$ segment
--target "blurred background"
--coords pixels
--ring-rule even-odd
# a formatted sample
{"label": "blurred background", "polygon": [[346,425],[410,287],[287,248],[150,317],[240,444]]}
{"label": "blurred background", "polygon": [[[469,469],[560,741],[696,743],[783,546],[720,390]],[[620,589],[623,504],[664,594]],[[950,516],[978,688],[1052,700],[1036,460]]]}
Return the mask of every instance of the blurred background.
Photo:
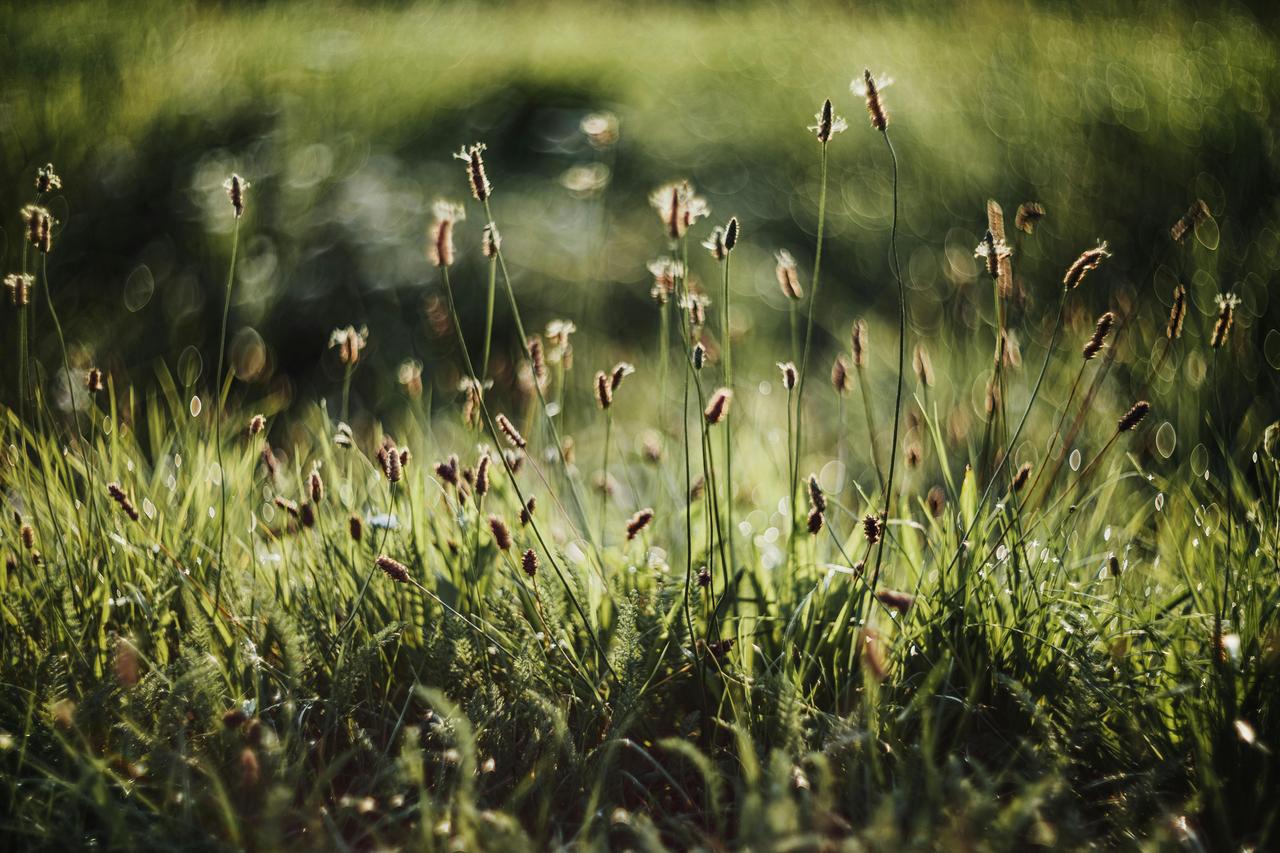
{"label": "blurred background", "polygon": [[[887,258],[891,198],[887,152],[849,83],[866,67],[895,81],[883,92],[902,169],[901,248],[916,334],[938,345],[990,322],[990,288],[973,257],[992,197],[1012,216],[1020,202],[1038,200],[1049,212],[1033,239],[1019,239],[1020,315],[1051,312],[1063,270],[1082,250],[1106,238],[1116,256],[1079,302],[1086,320],[1123,300],[1168,306],[1175,278],[1194,285],[1190,334],[1205,334],[1221,289],[1240,293],[1237,343],[1263,353],[1239,366],[1257,394],[1274,392],[1280,342],[1269,294],[1280,259],[1280,163],[1277,159],[1278,59],[1274,4],[1048,3],[738,4],[638,4],[557,0],[514,4],[112,2],[6,4],[0,12],[0,180],[5,206],[0,243],[5,273],[19,268],[22,236],[16,212],[30,198],[37,167],[52,161],[65,185],[47,204],[59,222],[48,274],[77,361],[105,366],[116,381],[150,382],[162,367],[192,385],[212,374],[233,219],[221,184],[233,170],[251,181],[232,316],[232,363],[249,396],[270,397],[278,409],[334,393],[343,371],[327,342],[334,326],[369,326],[370,342],[352,397],[372,407],[397,392],[397,365],[417,358],[427,384],[452,394],[458,380],[449,329],[430,320],[440,284],[423,251],[434,199],[467,200],[463,167],[450,157],[462,144],[485,141],[494,208],[526,321],[539,330],[555,317],[574,320],[583,345],[608,346],[607,362],[652,348],[657,323],[646,262],[667,250],[647,194],[662,182],[688,177],[710,202],[713,223],[738,215],[745,237],[735,260],[733,330],[760,343],[739,357],[773,365],[787,344],[786,305],[774,278],[774,250],[791,250],[806,281],[813,264],[819,145],[806,129],[825,96],[851,125],[832,141],[820,353],[825,366],[856,316],[880,318],[889,342],[895,298]],[[483,215],[470,203],[454,280],[473,341],[479,340],[488,270],[478,248]],[[1147,277],[1173,223],[1199,197],[1213,210],[1187,255]],[[10,315],[0,326],[7,402],[14,399],[16,331]],[[516,354],[506,311],[498,311],[498,375]],[[616,123],[616,139],[590,139],[582,122],[590,116]],[[37,333],[38,355],[47,366],[58,362],[55,338]],[[715,282],[714,262],[698,249],[693,272]]]}

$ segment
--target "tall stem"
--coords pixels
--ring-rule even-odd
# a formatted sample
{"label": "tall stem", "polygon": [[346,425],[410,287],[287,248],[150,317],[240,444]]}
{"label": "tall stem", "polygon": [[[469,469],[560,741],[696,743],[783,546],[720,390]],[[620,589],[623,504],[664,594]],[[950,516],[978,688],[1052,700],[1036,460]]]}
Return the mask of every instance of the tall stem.
{"label": "tall stem", "polygon": [[798,472],[802,450],[803,431],[802,427],[803,413],[802,403],[808,362],[812,343],[812,337],[819,285],[823,243],[827,189],[827,143],[823,142],[820,149],[820,188],[814,270],[809,300],[806,332],[795,401],[796,412],[795,421],[794,451],[790,476],[790,505],[792,520],[792,538],[797,534],[798,512],[796,505],[798,489]]}
{"label": "tall stem", "polygon": [[[729,565],[727,569],[731,572],[736,564],[734,545],[733,504],[734,498],[732,461],[733,457],[731,433],[733,419],[729,418],[724,422],[724,445],[725,475],[724,496],[726,525],[724,530],[728,540]],[[723,263],[723,306],[721,316],[721,332],[724,363],[724,375],[725,385],[733,394],[734,384],[730,319],[730,256],[726,254]]]}
{"label": "tall stem", "polygon": [[219,534],[217,556],[217,571],[215,577],[215,609],[220,603],[222,588],[221,584],[224,565],[224,555],[227,503],[227,474],[223,465],[222,423],[224,402],[222,393],[226,336],[233,289],[240,220],[237,215],[233,229],[232,246],[225,291],[219,338],[219,352],[215,382],[215,444],[220,480]]}
{"label": "tall stem", "polygon": [[888,519],[892,504],[895,471],[898,452],[901,407],[904,383],[906,331],[906,312],[905,291],[898,254],[897,241],[899,189],[898,161],[886,128],[882,133],[891,158],[892,168],[892,215],[890,243],[891,247],[891,264],[897,286],[899,301],[899,337],[897,378],[892,437],[887,475],[884,487],[885,498],[881,522],[884,526],[881,535],[870,589],[875,590],[881,568],[886,542],[888,538]]}
{"label": "tall stem", "polygon": [[477,378],[484,380],[488,376],[496,291],[497,259],[496,255],[490,260],[486,310],[486,321],[481,375]]}

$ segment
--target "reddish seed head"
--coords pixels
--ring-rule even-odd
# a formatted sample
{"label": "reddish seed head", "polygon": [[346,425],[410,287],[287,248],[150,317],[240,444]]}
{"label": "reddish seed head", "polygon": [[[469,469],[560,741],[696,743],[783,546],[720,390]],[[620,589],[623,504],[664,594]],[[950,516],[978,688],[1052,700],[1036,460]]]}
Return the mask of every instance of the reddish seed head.
{"label": "reddish seed head", "polygon": [[626,525],[626,537],[628,541],[633,540],[652,520],[654,516],[654,512],[652,508],[644,508],[634,514],[628,521]]}
{"label": "reddish seed head", "polygon": [[409,573],[406,566],[386,555],[381,555],[376,558],[375,565],[383,571],[391,580],[402,583],[409,581]]}
{"label": "reddish seed head", "polygon": [[714,392],[710,401],[704,412],[704,418],[709,425],[719,424],[728,414],[732,397],[732,391],[727,388],[721,388]]}
{"label": "reddish seed head", "polygon": [[539,568],[539,561],[536,552],[531,548],[525,551],[522,557],[522,568],[525,574],[531,579],[535,577]]}
{"label": "reddish seed head", "polygon": [[495,515],[488,516],[488,524],[496,547],[503,551],[509,550],[512,546],[513,542],[510,532],[505,523],[501,518]]}

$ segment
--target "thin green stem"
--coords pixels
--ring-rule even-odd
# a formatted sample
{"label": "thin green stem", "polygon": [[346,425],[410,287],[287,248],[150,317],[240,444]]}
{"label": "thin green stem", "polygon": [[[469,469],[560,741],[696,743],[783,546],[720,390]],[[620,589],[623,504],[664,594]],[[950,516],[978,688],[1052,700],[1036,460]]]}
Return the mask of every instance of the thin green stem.
{"label": "thin green stem", "polygon": [[236,216],[233,229],[232,246],[226,282],[219,340],[219,352],[215,382],[215,446],[219,472],[220,499],[217,568],[214,581],[215,591],[215,608],[220,604],[222,589],[227,506],[227,477],[223,462],[222,426],[224,402],[222,390],[225,365],[225,346],[232,295],[240,225],[240,217]]}

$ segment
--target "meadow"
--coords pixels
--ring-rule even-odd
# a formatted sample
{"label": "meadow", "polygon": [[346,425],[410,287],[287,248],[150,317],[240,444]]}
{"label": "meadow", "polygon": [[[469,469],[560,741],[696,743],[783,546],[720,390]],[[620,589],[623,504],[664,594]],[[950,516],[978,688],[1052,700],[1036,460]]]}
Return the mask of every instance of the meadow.
{"label": "meadow", "polygon": [[404,7],[285,4],[235,9],[138,4],[139,15],[101,20],[74,2],[45,17],[5,11],[15,71],[4,99],[4,263],[0,483],[0,834],[12,849],[964,849],[1275,849],[1280,820],[1280,328],[1269,297],[1280,256],[1271,35],[1245,11],[1074,17],[1034,6],[979,4],[970,16],[875,12],[862,22],[828,6],[616,10],[598,18],[574,4]]}

